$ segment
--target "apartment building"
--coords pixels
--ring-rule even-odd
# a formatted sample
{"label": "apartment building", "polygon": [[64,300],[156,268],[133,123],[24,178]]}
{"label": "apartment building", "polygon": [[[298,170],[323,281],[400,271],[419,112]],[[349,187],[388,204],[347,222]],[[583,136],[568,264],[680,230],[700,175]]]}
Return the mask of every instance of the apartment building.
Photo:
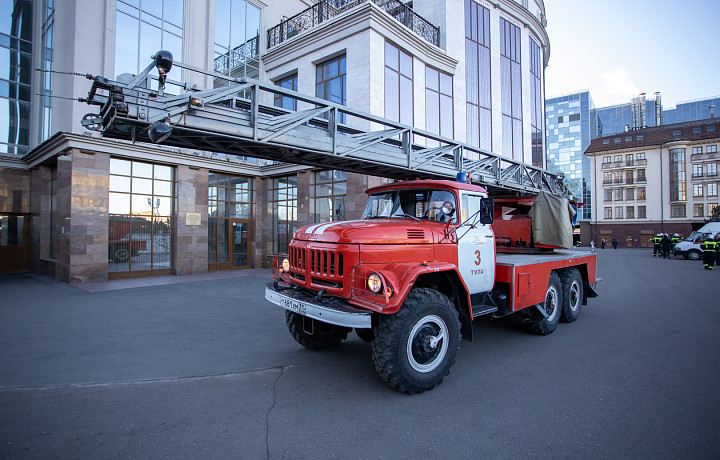
{"label": "apartment building", "polygon": [[720,140],[718,119],[711,119],[652,127],[595,139],[585,151],[591,162],[591,178],[593,195],[597,197],[591,219],[581,223],[584,242],[618,239],[621,247],[650,247],[649,238],[658,233],[679,233],[686,236],[704,224],[719,203],[718,196],[720,157],[717,152]]}

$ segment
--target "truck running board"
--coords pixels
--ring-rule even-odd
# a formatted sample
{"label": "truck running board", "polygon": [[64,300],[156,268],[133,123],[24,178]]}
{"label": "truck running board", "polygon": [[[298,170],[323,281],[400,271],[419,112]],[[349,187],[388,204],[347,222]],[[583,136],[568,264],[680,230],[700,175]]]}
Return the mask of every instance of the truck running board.
{"label": "truck running board", "polygon": [[472,313],[474,318],[496,312],[499,309],[495,306],[492,306],[481,304],[472,306]]}

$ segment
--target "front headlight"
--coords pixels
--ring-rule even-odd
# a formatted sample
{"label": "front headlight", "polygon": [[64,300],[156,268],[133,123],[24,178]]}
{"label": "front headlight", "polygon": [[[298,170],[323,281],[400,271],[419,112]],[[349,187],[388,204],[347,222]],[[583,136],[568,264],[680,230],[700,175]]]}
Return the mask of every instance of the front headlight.
{"label": "front headlight", "polygon": [[379,293],[382,288],[382,281],[380,277],[377,273],[373,273],[368,277],[367,282],[368,288],[371,292],[375,293]]}
{"label": "front headlight", "polygon": [[286,257],[282,262],[282,270],[285,272],[289,272],[290,266],[289,260]]}

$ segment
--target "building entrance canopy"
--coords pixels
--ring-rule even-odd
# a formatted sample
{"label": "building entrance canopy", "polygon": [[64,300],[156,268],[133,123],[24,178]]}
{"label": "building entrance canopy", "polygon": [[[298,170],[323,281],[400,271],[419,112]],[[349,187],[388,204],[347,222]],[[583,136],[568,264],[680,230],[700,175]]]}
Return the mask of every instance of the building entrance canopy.
{"label": "building entrance canopy", "polygon": [[[173,82],[183,88],[183,95],[170,95],[163,92],[165,73],[173,64],[168,52],[159,52],[157,62],[162,64],[160,83],[158,90],[148,89],[158,85],[148,73],[156,67],[155,61],[129,83],[112,81],[100,76],[92,77],[93,85],[85,102],[101,107],[99,115],[87,114],[82,122],[87,128],[101,131],[103,136],[145,142],[156,142],[173,146],[253,157],[399,179],[427,178],[436,179],[454,179],[458,172],[470,172],[474,182],[485,186],[493,195],[546,192],[571,197],[561,174],[548,171],[393,121],[357,111],[351,108],[250,79],[239,80],[177,63],[178,67],[226,80],[229,85],[213,89],[198,90],[191,85]],[[293,111],[263,104],[264,100],[272,101],[275,94],[297,101],[298,111]]]}

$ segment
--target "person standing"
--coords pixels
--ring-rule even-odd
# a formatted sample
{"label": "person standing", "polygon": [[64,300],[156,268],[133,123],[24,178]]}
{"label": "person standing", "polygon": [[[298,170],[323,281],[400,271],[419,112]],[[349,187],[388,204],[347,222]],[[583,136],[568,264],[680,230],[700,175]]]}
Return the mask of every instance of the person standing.
{"label": "person standing", "polygon": [[612,243],[614,249],[617,249],[618,247],[618,242],[616,238],[613,238]]}
{"label": "person standing", "polygon": [[668,258],[672,247],[672,241],[668,235],[664,234],[661,240],[662,252],[662,257],[664,258]]}
{"label": "person standing", "polygon": [[661,243],[662,239],[662,235],[663,234],[659,233],[652,239],[654,247],[653,257],[660,256],[661,256],[662,252],[662,248]]}
{"label": "person standing", "polygon": [[717,243],[715,239],[709,237],[701,243],[700,247],[703,252],[703,264],[705,270],[712,270],[714,267],[717,254],[716,253],[716,249]]}
{"label": "person standing", "polygon": [[606,248],[606,240],[603,238],[601,242],[601,248],[604,249]]}

